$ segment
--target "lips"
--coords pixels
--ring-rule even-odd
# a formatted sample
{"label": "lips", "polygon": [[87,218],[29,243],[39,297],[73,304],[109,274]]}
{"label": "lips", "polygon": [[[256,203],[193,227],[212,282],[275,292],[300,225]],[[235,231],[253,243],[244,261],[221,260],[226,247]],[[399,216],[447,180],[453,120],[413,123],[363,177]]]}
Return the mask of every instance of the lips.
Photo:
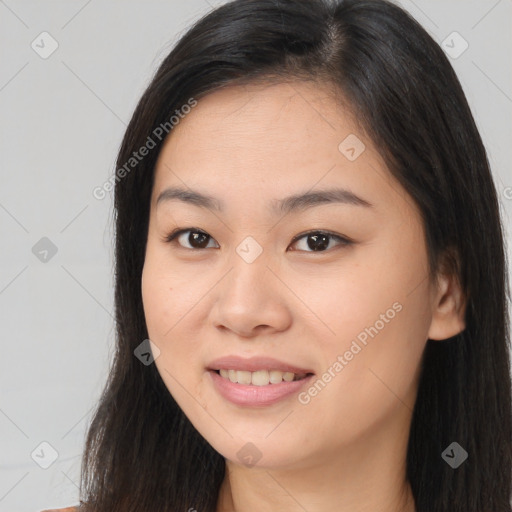
{"label": "lips", "polygon": [[265,407],[282,401],[292,396],[309,384],[313,378],[314,373],[310,368],[302,367],[292,363],[265,356],[256,356],[245,358],[233,355],[228,355],[211,361],[206,367],[214,389],[225,399],[235,405],[245,407]]}
{"label": "lips", "polygon": [[[237,382],[233,382],[228,378],[219,375],[218,371],[213,370],[209,370],[207,374],[213,387],[222,398],[238,407],[256,407],[258,408],[270,406],[290,399],[310,384],[314,378],[313,373],[298,380],[287,381],[283,380],[279,383],[265,383],[260,380],[256,383],[246,384]],[[239,370],[234,373],[251,375],[249,371]],[[291,371],[288,375],[294,375]],[[265,369],[261,373],[266,373]]]}

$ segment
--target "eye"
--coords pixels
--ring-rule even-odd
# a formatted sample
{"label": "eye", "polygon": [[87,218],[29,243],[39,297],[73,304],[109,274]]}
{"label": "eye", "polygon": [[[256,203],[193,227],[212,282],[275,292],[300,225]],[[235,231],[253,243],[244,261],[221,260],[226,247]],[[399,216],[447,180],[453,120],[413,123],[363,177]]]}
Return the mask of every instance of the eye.
{"label": "eye", "polygon": [[[355,242],[347,238],[327,231],[312,231],[299,235],[292,240],[292,245],[304,239],[306,241],[305,246],[312,250],[302,249],[298,249],[306,252],[324,252],[332,247],[331,241],[337,241],[338,245],[345,246],[351,245]],[[179,246],[186,249],[202,249],[211,248],[208,242],[214,240],[212,237],[202,230],[195,228],[188,228],[186,229],[176,229],[164,238],[164,242],[170,242],[177,241]],[[185,241],[189,246],[184,245]]]}
{"label": "eye", "polygon": [[325,249],[333,247],[330,242],[334,240],[338,242],[338,245],[345,246],[351,245],[355,242],[347,238],[327,231],[311,231],[293,238],[292,244],[305,239],[305,247],[309,248],[312,250],[298,249],[307,252],[326,252]]}
{"label": "eye", "polygon": [[213,238],[205,232],[195,228],[190,228],[186,229],[179,229],[175,230],[165,237],[165,242],[172,242],[175,238],[179,242],[180,240],[185,241],[189,244],[189,247],[184,246],[182,243],[179,243],[180,246],[187,249],[203,249],[208,248],[208,239],[213,240]]}

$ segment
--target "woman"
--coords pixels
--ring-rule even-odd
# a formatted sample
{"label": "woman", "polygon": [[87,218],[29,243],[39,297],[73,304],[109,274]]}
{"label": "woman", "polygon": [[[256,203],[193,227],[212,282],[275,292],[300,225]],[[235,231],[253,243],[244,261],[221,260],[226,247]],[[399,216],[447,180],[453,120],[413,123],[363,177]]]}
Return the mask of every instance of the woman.
{"label": "woman", "polygon": [[497,195],[483,145],[457,77],[441,49],[417,22],[399,7],[382,0],[236,0],[215,10],[190,28],[163,62],[136,108],[118,155],[115,191],[117,350],[108,382],[89,429],[83,460],[80,510],[104,512],[136,510],[233,512],[244,510],[317,511],[492,512],[511,511],[511,410],[506,267]]}

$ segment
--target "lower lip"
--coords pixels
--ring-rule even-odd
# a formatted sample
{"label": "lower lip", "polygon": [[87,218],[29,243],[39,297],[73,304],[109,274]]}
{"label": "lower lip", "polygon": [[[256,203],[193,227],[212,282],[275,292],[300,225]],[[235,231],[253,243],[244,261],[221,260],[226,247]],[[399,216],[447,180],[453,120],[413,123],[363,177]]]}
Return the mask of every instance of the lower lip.
{"label": "lower lip", "polygon": [[289,382],[284,381],[280,383],[261,386],[233,383],[228,379],[220,376],[217,372],[210,370],[208,372],[211,376],[214,385],[217,390],[224,398],[237,405],[248,406],[267,406],[278,402],[293,394],[297,393],[301,388],[307,385],[313,376],[312,374],[303,379]]}

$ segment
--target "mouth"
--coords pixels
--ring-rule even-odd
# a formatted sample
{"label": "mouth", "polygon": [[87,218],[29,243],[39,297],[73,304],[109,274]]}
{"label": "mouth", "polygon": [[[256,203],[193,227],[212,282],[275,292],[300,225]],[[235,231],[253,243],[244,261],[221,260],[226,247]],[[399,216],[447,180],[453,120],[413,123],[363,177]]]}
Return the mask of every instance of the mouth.
{"label": "mouth", "polygon": [[237,355],[228,355],[210,362],[206,369],[211,378],[211,382],[215,390],[226,400],[238,406],[245,407],[264,407],[281,402],[299,392],[311,382],[314,374],[311,368],[300,367],[292,363],[262,355],[256,355],[249,358],[244,358]]}
{"label": "mouth", "polygon": [[254,371],[241,370],[230,368],[219,368],[210,370],[218,375],[222,378],[230,381],[231,383],[255,386],[270,386],[279,384],[283,382],[290,382],[303,380],[314,374],[312,372],[298,373],[290,372],[286,372],[278,370],[265,370],[265,369]]}

